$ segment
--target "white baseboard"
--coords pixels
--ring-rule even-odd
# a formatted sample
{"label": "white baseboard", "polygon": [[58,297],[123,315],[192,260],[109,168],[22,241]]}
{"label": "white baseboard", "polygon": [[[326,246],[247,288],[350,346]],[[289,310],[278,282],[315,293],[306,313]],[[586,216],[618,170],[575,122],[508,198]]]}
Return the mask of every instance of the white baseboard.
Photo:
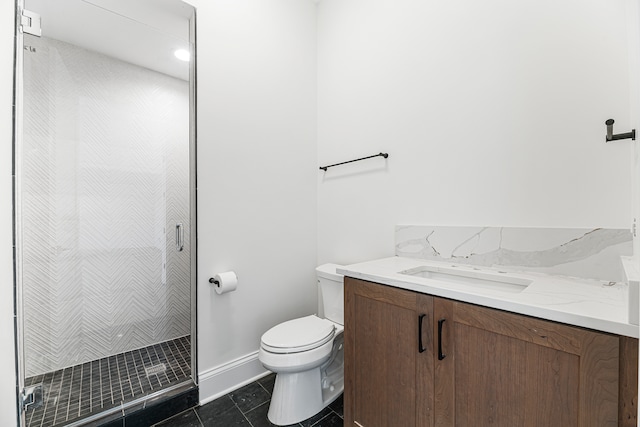
{"label": "white baseboard", "polygon": [[198,377],[199,381],[199,397],[200,405],[205,404],[241,387],[269,374],[271,372],[264,368],[258,359],[258,352],[256,351],[226,363],[205,371],[199,373]]}

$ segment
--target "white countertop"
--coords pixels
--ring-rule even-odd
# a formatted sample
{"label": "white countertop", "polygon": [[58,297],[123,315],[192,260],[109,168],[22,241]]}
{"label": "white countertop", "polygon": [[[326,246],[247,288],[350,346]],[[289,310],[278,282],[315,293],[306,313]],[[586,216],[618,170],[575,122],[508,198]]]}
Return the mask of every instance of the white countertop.
{"label": "white countertop", "polygon": [[[338,273],[355,278],[379,283],[395,287],[517,313],[605,332],[638,338],[639,327],[628,323],[628,285],[624,283],[611,284],[601,281],[549,275],[538,273],[509,272],[501,269],[431,261],[422,259],[393,257],[349,265],[337,269]],[[495,278],[497,286],[472,284],[455,283],[456,276],[450,276],[451,272],[460,274],[473,280],[477,278]],[[426,267],[430,272],[443,278],[427,278],[404,274],[399,272]],[[508,281],[521,284],[501,286],[500,281]],[[437,272],[450,273],[443,276]]]}

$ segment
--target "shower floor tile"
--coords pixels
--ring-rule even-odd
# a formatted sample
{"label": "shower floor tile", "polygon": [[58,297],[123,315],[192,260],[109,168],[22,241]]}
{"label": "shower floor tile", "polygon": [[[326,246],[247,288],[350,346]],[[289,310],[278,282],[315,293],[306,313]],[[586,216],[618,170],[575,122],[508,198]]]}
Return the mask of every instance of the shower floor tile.
{"label": "shower floor tile", "polygon": [[25,380],[25,387],[43,384],[44,406],[26,412],[27,427],[39,427],[62,426],[99,413],[103,411],[154,393],[167,387],[187,381],[191,378],[190,335],[158,344],[29,378]]}

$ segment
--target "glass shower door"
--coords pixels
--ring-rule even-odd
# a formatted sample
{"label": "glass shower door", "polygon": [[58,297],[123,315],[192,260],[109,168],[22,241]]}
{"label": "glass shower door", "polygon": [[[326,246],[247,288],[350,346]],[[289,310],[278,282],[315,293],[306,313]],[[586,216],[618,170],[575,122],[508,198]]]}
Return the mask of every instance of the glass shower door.
{"label": "glass shower door", "polygon": [[[192,369],[191,177],[189,65],[174,58],[135,58],[135,51],[172,54],[179,47],[190,51],[188,21],[183,38],[167,34],[148,22],[140,22],[117,8],[125,3],[115,1],[116,11],[106,9],[107,1],[93,3],[77,0],[26,1],[25,8],[42,15],[42,36],[23,34],[22,137],[17,146],[17,262],[21,329],[19,338],[25,387],[42,394],[42,403],[27,407],[24,421],[27,426],[71,425],[92,419],[170,390],[193,385]],[[84,20],[83,34],[64,25],[71,18]],[[111,41],[105,45],[91,41],[96,38]]]}

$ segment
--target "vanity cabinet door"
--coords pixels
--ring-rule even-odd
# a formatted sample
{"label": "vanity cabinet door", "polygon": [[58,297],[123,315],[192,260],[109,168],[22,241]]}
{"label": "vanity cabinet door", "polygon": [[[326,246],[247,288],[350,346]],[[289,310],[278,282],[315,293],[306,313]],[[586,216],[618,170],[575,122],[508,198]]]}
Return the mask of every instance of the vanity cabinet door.
{"label": "vanity cabinet door", "polygon": [[380,427],[468,427],[472,426],[495,427],[603,427],[608,426],[631,427],[637,425],[638,381],[638,340],[449,300],[345,277],[345,379],[344,412],[345,426]]}
{"label": "vanity cabinet door", "polygon": [[345,426],[382,427],[433,426],[433,297],[346,277],[345,282],[345,377],[344,414]]}
{"label": "vanity cabinet door", "polygon": [[618,426],[619,337],[612,335],[435,297],[434,305],[435,325],[441,322],[440,340],[442,357],[435,357],[435,425],[444,427],[457,426],[499,426],[506,427],[527,426],[564,427],[568,426],[589,427]]}

